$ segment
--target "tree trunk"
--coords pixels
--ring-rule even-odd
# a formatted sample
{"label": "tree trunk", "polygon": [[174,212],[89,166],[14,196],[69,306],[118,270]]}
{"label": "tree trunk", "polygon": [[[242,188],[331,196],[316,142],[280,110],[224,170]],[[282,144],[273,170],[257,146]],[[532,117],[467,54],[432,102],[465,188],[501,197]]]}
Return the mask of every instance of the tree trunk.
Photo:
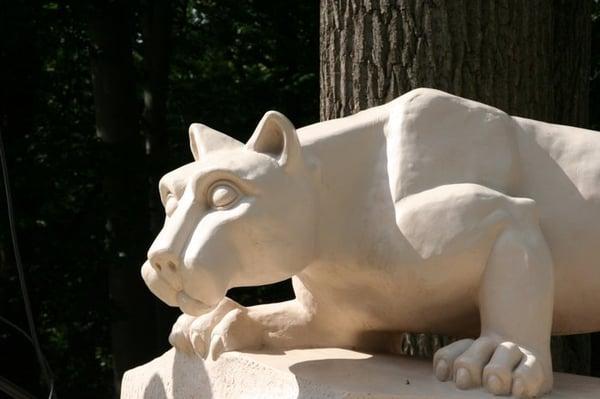
{"label": "tree trunk", "polygon": [[[510,114],[558,123],[584,126],[587,122],[587,108],[590,44],[590,0],[574,2],[567,0],[516,0],[448,1],[382,0],[377,2],[362,0],[322,0],[320,19],[320,115],[323,120],[349,115],[363,109],[382,104],[414,88],[431,87],[496,106]],[[554,342],[555,369],[583,373],[589,373],[589,335]],[[428,341],[409,337],[406,351],[428,352],[416,343]],[[441,341],[437,338],[425,346],[434,346]]]}
{"label": "tree trunk", "polygon": [[585,0],[576,1],[568,0],[553,0],[553,73],[552,80],[549,84],[553,89],[554,104],[551,119],[557,123],[575,126],[587,127],[589,123],[589,101],[591,58],[591,1]]}
{"label": "tree trunk", "polygon": [[[145,146],[148,159],[148,179],[149,185],[148,198],[150,231],[153,236],[157,235],[161,228],[165,216],[158,192],[158,183],[162,175],[167,172],[168,145],[167,138],[167,101],[169,66],[171,42],[172,21],[174,2],[167,0],[146,0],[143,4],[143,64],[145,77],[144,88],[144,106],[142,122],[145,135]],[[167,350],[169,346],[166,336],[180,312],[157,301],[155,308],[156,323],[155,321],[156,341],[155,345],[159,353]]]}
{"label": "tree trunk", "polygon": [[[546,84],[554,89],[552,93],[554,102],[550,120],[557,123],[575,126],[586,127],[589,122],[589,88],[591,45],[591,1],[553,0],[553,63],[554,67],[552,81]],[[561,337],[553,337],[552,344],[554,370],[589,375],[592,371],[592,336],[596,343],[600,343],[597,333],[593,335],[586,334]],[[598,374],[598,369],[593,371]]]}
{"label": "tree trunk", "polygon": [[167,153],[166,116],[170,48],[171,22],[171,2],[167,0],[146,0],[143,5],[143,49],[144,53],[143,63],[145,76],[144,91],[143,129],[145,134],[146,150],[149,160],[149,165],[151,184],[151,228],[154,232],[158,232],[164,218],[164,213],[159,201],[155,201],[158,197],[153,189],[158,184],[158,180],[165,171],[167,165],[166,158]]}
{"label": "tree trunk", "polygon": [[127,0],[106,1],[96,1],[90,16],[90,30],[92,42],[91,55],[97,133],[105,147],[105,164],[101,166],[104,174],[104,190],[107,218],[107,236],[105,241],[111,263],[108,267],[110,296],[114,310],[112,317],[111,332],[115,387],[119,390],[121,377],[124,371],[147,361],[154,355],[152,350],[154,343],[153,335],[147,332],[148,326],[153,326],[153,299],[139,275],[141,264],[145,258],[146,245],[149,239],[147,207],[146,202],[148,189],[144,174],[145,159],[143,142],[138,123],[139,115],[135,92],[135,85],[131,43],[132,11]]}

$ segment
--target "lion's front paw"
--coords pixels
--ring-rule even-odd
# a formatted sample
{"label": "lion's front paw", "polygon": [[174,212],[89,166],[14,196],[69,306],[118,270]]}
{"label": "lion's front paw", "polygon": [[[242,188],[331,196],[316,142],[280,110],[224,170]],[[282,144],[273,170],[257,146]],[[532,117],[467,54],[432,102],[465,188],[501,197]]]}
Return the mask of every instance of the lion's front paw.
{"label": "lion's front paw", "polygon": [[195,353],[203,358],[209,357],[214,360],[223,352],[261,347],[262,341],[263,329],[260,324],[250,318],[246,308],[225,297],[216,308],[207,314],[197,317],[189,316],[185,314],[181,315],[173,326],[169,339],[170,343],[177,349],[188,354]]}
{"label": "lion's front paw", "polygon": [[458,341],[438,350],[434,357],[434,373],[440,381],[454,380],[457,387],[461,389],[468,389],[483,386],[486,390],[495,395],[513,395],[519,398],[531,398],[539,396],[549,391],[552,386],[552,374],[549,353],[535,353],[511,342],[485,337],[481,337],[476,340],[466,339]]}
{"label": "lion's front paw", "polygon": [[190,331],[190,325],[198,318],[186,314],[182,314],[173,325],[171,332],[169,336],[169,341],[171,345],[180,351],[188,354],[192,354],[194,350],[193,349],[189,335]]}

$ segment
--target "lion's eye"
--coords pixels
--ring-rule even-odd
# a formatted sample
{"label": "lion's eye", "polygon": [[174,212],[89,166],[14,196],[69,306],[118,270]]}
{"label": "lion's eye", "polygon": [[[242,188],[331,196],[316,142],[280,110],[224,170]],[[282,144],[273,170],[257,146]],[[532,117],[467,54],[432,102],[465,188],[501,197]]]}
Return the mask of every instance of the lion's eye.
{"label": "lion's eye", "polygon": [[235,188],[228,184],[224,183],[216,183],[209,191],[208,196],[210,203],[213,208],[223,208],[227,207],[231,205],[237,200],[239,196],[239,192]]}
{"label": "lion's eye", "polygon": [[177,207],[178,203],[177,199],[173,194],[169,194],[166,199],[165,204],[165,211],[167,216],[171,216]]}

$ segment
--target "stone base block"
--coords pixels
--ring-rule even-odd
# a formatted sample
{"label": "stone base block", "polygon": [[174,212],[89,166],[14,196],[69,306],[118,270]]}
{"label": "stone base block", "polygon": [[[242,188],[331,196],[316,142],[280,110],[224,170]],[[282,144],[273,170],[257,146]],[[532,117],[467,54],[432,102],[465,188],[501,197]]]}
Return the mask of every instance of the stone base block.
{"label": "stone base block", "polygon": [[[345,399],[367,398],[372,399],[445,399],[494,398],[482,390],[459,391],[450,383],[439,383],[432,374],[431,361],[384,355],[373,355],[342,349],[316,349],[293,350],[280,353],[226,353],[216,361],[206,361],[171,350],[150,362],[126,372],[122,384],[121,399],[181,399],[185,398],[206,399],[244,398],[277,399],[306,399],[310,398]],[[600,379],[560,373],[555,373],[555,389],[546,399],[600,399]]]}

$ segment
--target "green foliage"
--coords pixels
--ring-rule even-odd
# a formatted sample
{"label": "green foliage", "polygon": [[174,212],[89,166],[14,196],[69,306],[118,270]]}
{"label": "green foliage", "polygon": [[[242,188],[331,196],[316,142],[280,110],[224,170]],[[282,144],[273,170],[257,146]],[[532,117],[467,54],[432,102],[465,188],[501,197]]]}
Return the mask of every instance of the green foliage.
{"label": "green foliage", "polygon": [[[87,389],[107,393],[107,379],[110,375],[107,347],[108,320],[104,265],[107,260],[101,244],[104,228],[102,218],[93,212],[103,209],[96,169],[102,158],[95,137],[87,43],[83,22],[76,18],[69,7],[61,7],[55,3],[32,4],[24,1],[10,5],[2,25],[14,35],[3,42],[3,57],[10,62],[2,75],[6,82],[3,132],[8,153],[23,259],[26,266],[37,324],[44,349],[53,366],[60,387],[64,392],[82,390],[85,383],[81,376],[98,376],[87,380]],[[25,355],[19,367],[8,370],[10,362],[3,362],[1,373],[39,395],[44,391],[32,384],[38,379],[35,358],[27,343],[2,326],[1,330],[7,341],[0,344],[3,349],[2,359],[18,359],[19,352]],[[1,314],[24,327],[23,308],[12,257],[7,255],[7,261],[1,265],[0,289],[2,300]],[[5,253],[10,254],[7,232],[2,222],[2,245]]]}
{"label": "green foliage", "polygon": [[179,21],[176,34],[171,76],[171,94],[169,98],[171,137],[183,153],[176,159],[189,159],[187,137],[183,132],[190,122],[199,121],[242,140],[247,139],[264,112],[269,109],[276,109],[288,115],[293,122],[301,126],[318,120],[318,24],[317,5],[313,2],[286,2],[246,0],[200,1],[196,0],[189,3],[185,21]]}
{"label": "green foliage", "polygon": [[[102,169],[110,156],[96,137],[89,53],[88,8],[77,2],[20,0],[2,5],[0,26],[3,30],[0,47],[2,88],[0,114],[14,193],[21,246],[42,346],[55,374],[58,395],[62,397],[109,398],[113,393],[109,330],[112,312],[107,283],[107,265],[114,261],[105,227],[106,213],[101,181]],[[190,1],[185,8],[176,2],[168,110],[169,169],[190,161],[186,128],[191,122],[199,121],[243,139],[247,138],[265,110],[274,108],[286,112],[299,126],[318,119],[318,31],[317,4],[242,0],[228,1]],[[44,396],[45,388],[41,382],[34,354],[29,344],[4,325],[0,325],[0,373],[37,395]],[[6,223],[0,222],[0,314],[22,326],[26,326]],[[288,284],[279,284],[273,288],[247,289],[232,294],[246,304],[284,298],[290,295]],[[141,112],[141,63],[143,59],[143,39],[139,19],[144,2],[134,2],[136,19],[132,25]],[[159,331],[156,339],[166,341],[166,331]],[[138,201],[146,201],[149,193],[141,192]],[[150,242],[139,242],[141,250],[148,247]],[[143,259],[130,267],[138,269]],[[19,367],[10,367],[14,360]]]}

